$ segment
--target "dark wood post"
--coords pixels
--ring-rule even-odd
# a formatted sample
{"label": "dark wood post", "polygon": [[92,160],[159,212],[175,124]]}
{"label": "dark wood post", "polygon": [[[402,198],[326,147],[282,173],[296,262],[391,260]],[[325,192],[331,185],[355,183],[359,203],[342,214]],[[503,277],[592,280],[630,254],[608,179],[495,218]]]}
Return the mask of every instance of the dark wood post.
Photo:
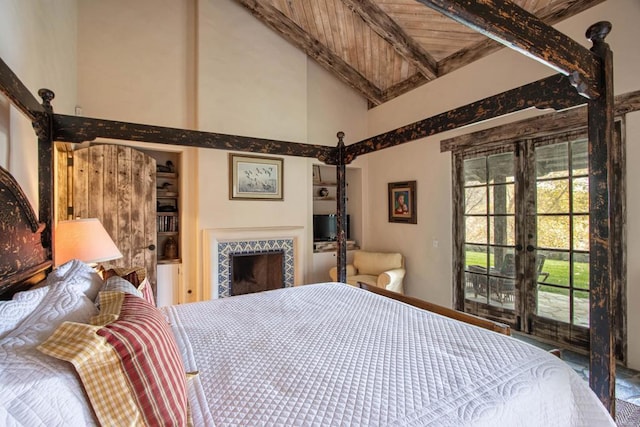
{"label": "dark wood post", "polygon": [[610,204],[617,202],[610,200],[611,191],[612,163],[614,128],[613,105],[613,71],[612,52],[604,39],[611,30],[611,24],[607,22],[599,22],[589,27],[586,33],[587,38],[593,42],[592,51],[599,60],[599,76],[600,96],[588,101],[589,153],[589,191],[590,235],[590,341],[591,349],[589,382],[591,387],[611,414],[615,416],[615,364],[613,340],[613,307],[611,303],[611,297],[613,281],[610,234],[612,216]]}
{"label": "dark wood post", "polygon": [[42,106],[44,109],[44,113],[38,113],[36,120],[31,122],[38,137],[38,157],[39,201],[39,221],[44,223],[45,227],[42,233],[42,242],[43,246],[53,252],[53,229],[52,225],[53,217],[53,185],[54,181],[53,170],[53,126],[52,122],[53,110],[51,103],[55,96],[54,92],[48,89],[39,89],[38,94],[42,99]]}
{"label": "dark wood post", "polygon": [[458,283],[454,286],[453,301],[453,306],[456,310],[465,311],[465,291],[466,287],[465,258],[465,245],[464,208],[464,188],[463,190],[464,181],[463,156],[459,151],[452,153],[452,201],[453,223],[452,231],[453,241],[453,261],[454,283]]}
{"label": "dark wood post", "polygon": [[338,281],[342,282],[346,282],[346,251],[347,245],[345,228],[347,215],[346,204],[347,193],[346,188],[346,176],[345,153],[345,147],[343,139],[345,134],[341,131],[336,134],[338,138],[336,174],[337,178],[337,208],[336,212],[337,216],[337,259]]}

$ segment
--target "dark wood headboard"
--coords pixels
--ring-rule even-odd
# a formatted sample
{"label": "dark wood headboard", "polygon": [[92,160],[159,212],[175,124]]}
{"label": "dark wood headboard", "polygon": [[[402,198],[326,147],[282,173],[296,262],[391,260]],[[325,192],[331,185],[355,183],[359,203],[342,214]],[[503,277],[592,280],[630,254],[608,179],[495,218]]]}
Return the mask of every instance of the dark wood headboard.
{"label": "dark wood headboard", "polygon": [[52,265],[50,251],[42,246],[41,235],[44,225],[39,223],[32,207],[21,188],[11,174],[0,166],[0,299],[10,298],[15,292],[25,289],[43,278]]}

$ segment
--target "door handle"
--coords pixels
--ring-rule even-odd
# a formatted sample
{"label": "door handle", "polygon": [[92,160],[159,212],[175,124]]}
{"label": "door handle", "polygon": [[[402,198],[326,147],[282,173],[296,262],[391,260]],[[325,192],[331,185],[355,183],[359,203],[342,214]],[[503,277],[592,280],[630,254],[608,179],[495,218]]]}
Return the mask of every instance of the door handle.
{"label": "door handle", "polygon": [[531,245],[528,245],[526,249],[527,249],[528,252],[531,252],[535,250],[535,247]]}
{"label": "door handle", "polygon": [[521,244],[517,244],[515,247],[516,251],[521,251],[523,250],[523,246]]}
{"label": "door handle", "polygon": [[153,251],[157,248],[156,247],[154,244],[150,244],[149,246],[144,249],[147,249],[151,251]]}

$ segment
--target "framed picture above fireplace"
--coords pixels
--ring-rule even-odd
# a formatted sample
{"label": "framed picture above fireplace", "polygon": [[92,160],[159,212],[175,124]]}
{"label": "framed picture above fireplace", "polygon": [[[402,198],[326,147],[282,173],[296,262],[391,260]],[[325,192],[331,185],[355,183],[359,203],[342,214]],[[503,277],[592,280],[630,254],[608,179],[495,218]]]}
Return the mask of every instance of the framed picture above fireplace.
{"label": "framed picture above fireplace", "polygon": [[284,158],[243,155],[230,153],[229,156],[229,171],[230,177],[229,198],[233,200],[283,200],[283,174]]}

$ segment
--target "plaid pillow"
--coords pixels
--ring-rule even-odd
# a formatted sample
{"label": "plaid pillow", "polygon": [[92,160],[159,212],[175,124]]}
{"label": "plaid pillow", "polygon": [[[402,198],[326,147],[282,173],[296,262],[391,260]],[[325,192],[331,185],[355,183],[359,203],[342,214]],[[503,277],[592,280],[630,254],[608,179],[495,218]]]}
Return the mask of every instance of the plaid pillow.
{"label": "plaid pillow", "polygon": [[[102,265],[98,268],[101,275],[105,281],[115,276],[118,276],[130,282],[140,293],[144,299],[155,307],[156,306],[155,297],[151,285],[146,276],[146,271],[145,267],[114,267],[107,270]],[[106,290],[119,290],[117,289],[103,289]]]}
{"label": "plaid pillow", "polygon": [[151,285],[151,284],[146,277],[138,287],[137,289],[140,293],[141,291],[142,296],[147,302],[155,307],[156,306],[155,301],[155,299]]}
{"label": "plaid pillow", "polygon": [[128,293],[143,298],[143,293],[138,289],[132,285],[129,281],[118,276],[113,276],[106,279],[99,293],[94,302],[97,308],[99,308],[101,304],[101,298],[100,293],[108,291],[114,291]]}
{"label": "plaid pillow", "polygon": [[44,353],[72,363],[80,376],[97,417],[102,425],[185,425],[187,421],[187,402],[185,372],[181,357],[170,328],[161,312],[141,298],[121,292],[101,292],[101,313],[93,318],[90,325],[68,322],[63,323],[49,339],[37,348]]}
{"label": "plaid pillow", "polygon": [[104,280],[114,276],[119,276],[128,281],[136,288],[140,286],[143,281],[146,277],[146,271],[145,267],[133,266],[135,267],[113,267],[107,270],[104,266],[100,265],[98,268],[99,273],[100,273]]}

